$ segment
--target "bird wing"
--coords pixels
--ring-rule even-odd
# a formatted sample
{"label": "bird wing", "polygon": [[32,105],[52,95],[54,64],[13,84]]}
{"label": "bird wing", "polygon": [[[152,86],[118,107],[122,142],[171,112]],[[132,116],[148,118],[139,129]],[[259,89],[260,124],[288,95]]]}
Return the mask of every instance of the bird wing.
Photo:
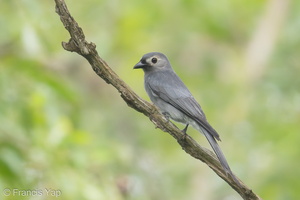
{"label": "bird wing", "polygon": [[148,87],[152,92],[153,94],[174,107],[195,121],[217,140],[220,140],[219,134],[215,131],[207,121],[205,115],[202,110],[200,106],[194,98],[190,92],[181,80],[175,73],[174,71],[161,71],[156,73],[154,78],[149,77],[148,82],[147,80]]}

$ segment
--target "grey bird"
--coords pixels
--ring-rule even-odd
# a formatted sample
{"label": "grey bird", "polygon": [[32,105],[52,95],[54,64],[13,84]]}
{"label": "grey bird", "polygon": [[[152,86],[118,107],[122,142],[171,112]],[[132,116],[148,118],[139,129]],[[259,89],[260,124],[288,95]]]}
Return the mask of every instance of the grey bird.
{"label": "grey bird", "polygon": [[213,127],[208,122],[205,115],[200,106],[186,86],[173,70],[168,59],[164,54],[157,52],[152,52],[144,55],[138,63],[134,67],[134,69],[143,69],[144,73],[144,86],[147,93],[151,100],[160,110],[167,119],[171,118],[175,121],[185,124],[187,126],[182,130],[185,134],[189,125],[190,125],[203,134],[204,134],[218,158],[225,172],[233,178],[235,182],[239,183],[233,174],[216,140],[221,141],[219,135]]}

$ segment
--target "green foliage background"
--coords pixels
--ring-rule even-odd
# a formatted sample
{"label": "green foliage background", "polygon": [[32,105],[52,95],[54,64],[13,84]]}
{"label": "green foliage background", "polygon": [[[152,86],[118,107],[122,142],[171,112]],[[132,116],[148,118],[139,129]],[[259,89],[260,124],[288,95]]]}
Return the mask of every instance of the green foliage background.
{"label": "green foliage background", "polygon": [[[215,175],[207,166],[184,153],[176,142],[170,136],[155,128],[147,118],[128,107],[113,88],[94,74],[86,60],[74,53],[63,51],[60,41],[67,41],[69,37],[55,12],[53,1],[24,0],[1,0],[0,13],[0,179],[1,199],[41,199],[134,200],[237,199],[241,199],[229,186]],[[300,199],[300,150],[299,146],[300,102],[300,55],[300,2],[295,0],[246,1],[242,0],[213,1],[205,0],[147,0],[143,1],[133,0],[89,0],[85,1],[67,0],[70,11],[84,31],[88,40],[96,43],[98,52],[119,75],[142,97],[149,100],[143,88],[143,72],[131,69],[145,52],[158,51],[165,53],[169,58],[175,70],[200,102],[210,122],[220,134],[222,139],[221,146],[234,172],[263,199],[282,200]],[[209,147],[204,137],[191,128],[188,133],[202,145]],[[13,191],[42,190],[42,195],[22,195]],[[60,190],[61,194],[58,198],[45,193],[45,189]],[[254,41],[260,29],[264,30],[258,43]],[[12,194],[4,195],[5,188],[9,188]],[[281,5],[275,9],[274,4]]]}

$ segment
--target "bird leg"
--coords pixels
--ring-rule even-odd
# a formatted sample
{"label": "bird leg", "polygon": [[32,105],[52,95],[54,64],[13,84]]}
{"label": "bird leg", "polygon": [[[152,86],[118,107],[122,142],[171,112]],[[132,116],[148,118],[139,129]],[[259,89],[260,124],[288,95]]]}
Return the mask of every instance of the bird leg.
{"label": "bird leg", "polygon": [[187,132],[186,134],[189,124],[187,124],[183,130],[182,131],[183,135],[184,134],[182,137],[183,140],[185,140],[187,135]]}
{"label": "bird leg", "polygon": [[170,121],[170,116],[168,112],[164,112],[162,113],[168,122]]}

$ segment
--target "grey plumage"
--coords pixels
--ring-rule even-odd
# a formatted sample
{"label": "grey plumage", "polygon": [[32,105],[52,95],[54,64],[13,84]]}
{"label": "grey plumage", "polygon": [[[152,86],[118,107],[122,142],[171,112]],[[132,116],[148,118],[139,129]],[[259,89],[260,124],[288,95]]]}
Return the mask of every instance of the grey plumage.
{"label": "grey plumage", "polygon": [[220,140],[219,135],[208,122],[204,113],[199,105],[185,85],[173,70],[167,58],[163,53],[153,52],[144,55],[140,61],[134,67],[134,69],[141,68],[145,71],[144,80],[145,88],[151,100],[160,110],[165,116],[182,123],[188,125],[188,124],[192,125],[195,129],[204,134],[217,156],[226,173],[231,175],[234,180],[238,183],[229,166],[216,140]]}

